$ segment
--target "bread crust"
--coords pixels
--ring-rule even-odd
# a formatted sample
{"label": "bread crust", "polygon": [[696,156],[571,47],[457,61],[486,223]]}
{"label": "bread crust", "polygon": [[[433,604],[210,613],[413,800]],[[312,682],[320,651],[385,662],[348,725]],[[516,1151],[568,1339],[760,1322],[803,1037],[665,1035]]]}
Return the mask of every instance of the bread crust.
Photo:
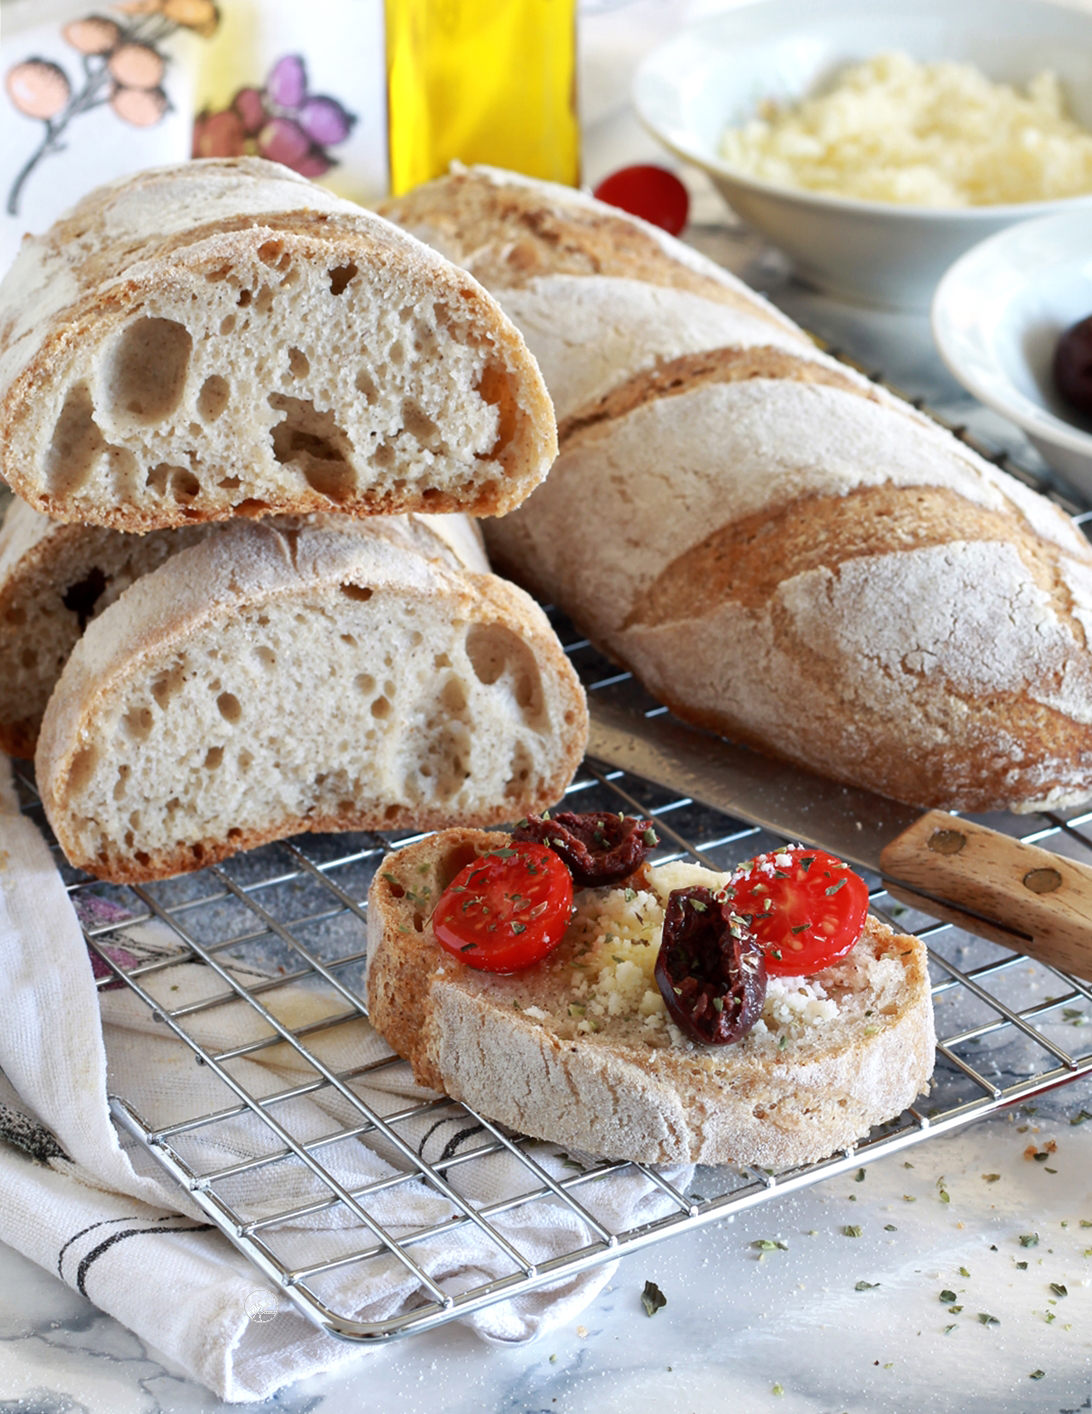
{"label": "bread crust", "polygon": [[328,526],[285,529],[239,521],[140,579],[91,625],[73,652],[45,712],[34,763],[47,816],[71,864],[120,883],[166,877],[299,831],[441,827],[461,823],[499,823],[559,799],[581,760],[588,727],[582,689],[542,612],[523,592],[492,575],[470,572],[429,525],[378,517],[349,533]]}
{"label": "bread crust", "polygon": [[568,1038],[527,1012],[528,1004],[550,1007],[557,984],[536,968],[507,978],[474,971],[449,958],[436,944],[428,919],[438,894],[468,860],[506,843],[504,834],[466,830],[446,832],[387,856],[369,891],[367,988],[370,1019],[396,1052],[410,1061],[416,1080],[522,1132],[603,1157],[653,1163],[741,1163],[779,1169],[816,1160],[857,1142],[871,1126],[896,1116],[926,1088],[934,1065],[935,1037],[925,949],[918,939],[898,935],[871,917],[858,948],[881,959],[897,958],[902,972],[898,998],[880,1024],[849,1028],[816,1048],[760,1049],[751,1037],[728,1047],[660,1048],[610,1031]]}
{"label": "bread crust", "polygon": [[347,514],[466,510],[492,516],[515,506],[546,473],[556,449],[551,402],[520,334],[478,283],[390,224],[271,163],[243,158],[201,161],[139,174],[94,191],[45,235],[28,239],[0,289],[0,472],[29,503],[48,516],[138,530],[246,515],[337,510]]}
{"label": "bread crust", "polygon": [[[486,532],[494,565],[567,613],[591,640],[685,719],[820,772],[924,807],[1023,811],[1077,805],[1092,796],[1092,552],[1085,537],[1054,505],[991,465],[904,402],[775,328],[685,317],[650,322],[648,300],[710,299],[709,290],[672,284],[691,252],[662,233],[637,262],[604,264],[596,219],[614,231],[631,218],[526,181],[473,170],[430,185],[389,209],[413,229],[477,270],[526,330],[559,406],[561,451],[547,482]],[[576,315],[605,284],[613,283],[603,366],[569,351]],[[540,231],[526,276],[504,255],[518,221]],[[740,320],[747,297],[760,320],[769,307],[739,287]],[[543,297],[541,309],[527,300],[532,285]]]}

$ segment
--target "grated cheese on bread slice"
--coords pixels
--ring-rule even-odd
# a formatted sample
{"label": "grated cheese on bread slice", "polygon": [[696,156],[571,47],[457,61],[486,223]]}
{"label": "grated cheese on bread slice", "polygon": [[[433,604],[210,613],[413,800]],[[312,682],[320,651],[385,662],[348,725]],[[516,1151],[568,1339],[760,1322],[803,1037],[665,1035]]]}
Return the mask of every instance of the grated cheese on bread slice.
{"label": "grated cheese on bread slice", "polygon": [[233,517],[335,510],[358,515],[416,510],[496,515],[518,504],[545,475],[557,450],[553,411],[539,371],[514,325],[476,281],[394,225],[277,164],[254,158],[201,160],[140,173],[94,190],[44,234],[27,238],[0,288],[0,471],[14,490],[47,516],[137,530]]}
{"label": "grated cheese on bread slice", "polygon": [[136,583],[89,625],[66,665],[44,715],[35,758],[38,785],[49,822],[71,864],[122,883],[169,876],[299,831],[406,828],[502,822],[558,800],[581,760],[588,727],[582,688],[543,612],[521,591],[495,576],[466,569],[447,523],[461,518],[375,518],[350,532],[326,526],[283,527],[240,521],[175,556]]}
{"label": "grated cheese on bread slice", "polygon": [[642,869],[624,886],[577,891],[573,921],[561,944],[545,961],[506,977],[468,968],[438,947],[429,920],[437,899],[462,866],[508,840],[503,833],[447,830],[387,856],[369,893],[367,991],[370,1019],[396,1052],[410,1062],[417,1081],[521,1132],[604,1157],[652,1163],[738,1163],[778,1169],[817,1160],[856,1142],[877,1124],[896,1116],[927,1088],[934,1062],[935,1035],[925,947],[917,938],[897,934],[870,915],[860,941],[841,962],[808,979],[770,978],[762,1019],[740,1042],[718,1048],[689,1041],[670,1021],[653,976],[666,900],[672,889],[698,884],[720,888],[729,878],[686,863]]}

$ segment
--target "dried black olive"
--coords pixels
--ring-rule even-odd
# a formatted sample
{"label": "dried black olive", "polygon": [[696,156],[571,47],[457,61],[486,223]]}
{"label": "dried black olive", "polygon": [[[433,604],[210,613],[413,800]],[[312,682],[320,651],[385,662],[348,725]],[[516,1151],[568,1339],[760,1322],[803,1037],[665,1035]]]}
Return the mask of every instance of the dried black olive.
{"label": "dried black olive", "polygon": [[1076,411],[1087,416],[1092,414],[1092,315],[1069,327],[1060,337],[1055,349],[1053,364],[1053,376],[1058,391],[1065,401]]}
{"label": "dried black olive", "polygon": [[613,885],[628,877],[640,866],[658,841],[650,821],[606,812],[573,813],[561,812],[548,819],[533,815],[520,822],[514,833],[514,838],[544,844],[557,853],[570,870],[575,885],[580,888]]}
{"label": "dried black olive", "polygon": [[655,968],[655,978],[672,1019],[688,1037],[705,1045],[724,1045],[741,1039],[759,1019],[767,991],[764,952],[742,919],[725,903],[720,903],[709,889],[697,886],[671,892],[665,912],[662,941]]}

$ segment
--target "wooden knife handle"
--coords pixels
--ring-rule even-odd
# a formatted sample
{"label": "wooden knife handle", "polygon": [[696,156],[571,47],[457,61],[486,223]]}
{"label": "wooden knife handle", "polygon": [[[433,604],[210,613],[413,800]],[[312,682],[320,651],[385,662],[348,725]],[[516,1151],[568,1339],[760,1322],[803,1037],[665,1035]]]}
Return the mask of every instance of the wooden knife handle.
{"label": "wooden knife handle", "polygon": [[[1014,941],[1013,946],[1051,965],[1084,978],[1092,978],[1092,867],[1013,839],[988,828],[941,811],[930,811],[882,849],[881,866],[885,876],[1007,929],[1026,935],[1027,941]],[[964,925],[975,931],[973,919]],[[990,937],[987,927],[978,930]]]}

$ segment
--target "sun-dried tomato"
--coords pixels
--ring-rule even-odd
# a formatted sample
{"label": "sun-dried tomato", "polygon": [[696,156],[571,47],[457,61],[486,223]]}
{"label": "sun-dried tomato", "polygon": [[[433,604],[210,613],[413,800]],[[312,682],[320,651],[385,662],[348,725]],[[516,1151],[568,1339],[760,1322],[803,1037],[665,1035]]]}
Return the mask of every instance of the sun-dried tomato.
{"label": "sun-dried tomato", "polygon": [[528,840],[547,845],[566,863],[578,888],[613,885],[628,877],[638,869],[658,841],[650,820],[605,812],[561,812],[549,818],[532,815],[520,822],[514,833],[515,840]]}
{"label": "sun-dried tomato", "polygon": [[707,1045],[724,1045],[741,1039],[760,1017],[766,993],[766,972],[764,952],[742,919],[705,887],[696,886],[671,892],[665,912],[662,940],[655,967],[655,978],[673,1021],[692,1039]]}

